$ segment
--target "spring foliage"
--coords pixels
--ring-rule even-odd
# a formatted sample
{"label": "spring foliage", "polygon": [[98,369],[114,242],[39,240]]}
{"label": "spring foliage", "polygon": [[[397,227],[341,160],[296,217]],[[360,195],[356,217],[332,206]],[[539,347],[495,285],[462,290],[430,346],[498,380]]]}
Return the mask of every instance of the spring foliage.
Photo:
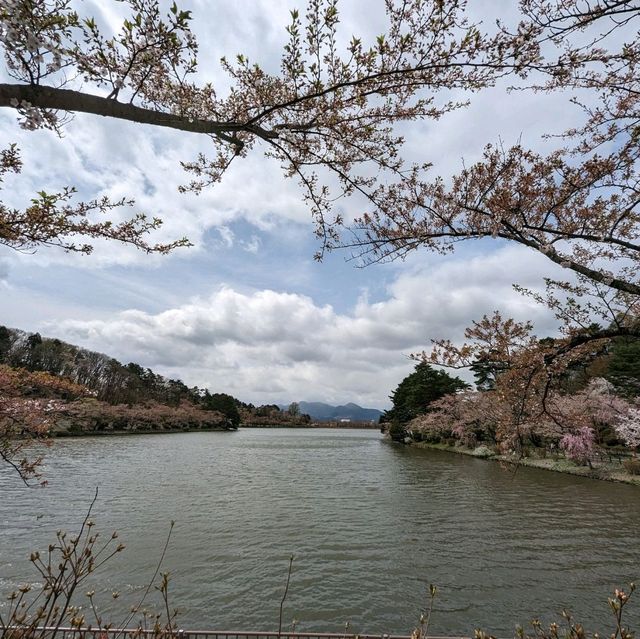
{"label": "spring foliage", "polygon": [[[479,29],[464,16],[465,2],[442,3],[432,0],[386,3],[387,31],[368,43],[356,36],[345,42],[338,39],[338,0],[309,0],[305,14],[292,10],[278,73],[272,74],[242,54],[220,62],[232,85],[226,95],[220,95],[213,83],[197,81],[198,44],[191,30],[192,14],[173,4],[164,12],[157,0],[129,0],[123,4],[130,14],[116,32],[105,32],[95,19],[68,0],[4,0],[0,6],[0,34],[9,82],[0,84],[0,105],[16,110],[21,128],[62,131],[71,113],[89,113],[206,136],[211,140],[211,152],[182,162],[191,177],[180,189],[197,191],[219,181],[233,160],[259,147],[282,166],[285,176],[297,178],[316,221],[323,248],[339,237],[333,230],[343,222],[340,212],[332,213],[336,198],[369,191],[374,185],[376,172],[401,178],[403,163],[399,153],[404,139],[393,130],[395,124],[422,118],[437,118],[462,105],[454,99],[438,99],[435,92],[467,87],[479,88],[490,83],[501,55],[496,42],[485,48]],[[53,195],[42,194],[24,211],[1,210],[1,242],[18,249],[54,244],[69,250],[90,252],[90,244],[71,241],[69,236],[102,237],[128,242],[147,250],[164,252],[185,243],[184,239],[168,245],[148,245],[143,235],[161,223],[140,215],[120,226],[87,223],[86,213],[129,203],[104,200],[67,207],[72,189]],[[7,170],[20,170],[16,148],[6,149]],[[337,186],[330,188],[323,173],[331,175]]]}
{"label": "spring foliage", "polygon": [[[9,81],[0,84],[0,105],[14,110],[23,129],[63,131],[70,113],[87,113],[209,137],[212,152],[186,160],[182,166],[190,175],[180,190],[196,192],[221,180],[230,163],[258,149],[281,164],[285,176],[298,180],[314,219],[322,250],[348,246],[367,263],[401,258],[415,249],[451,252],[459,242],[482,238],[515,242],[566,269],[567,278],[546,280],[544,292],[519,290],[552,310],[561,324],[561,338],[538,341],[528,323],[520,324],[498,314],[473,323],[462,346],[441,340],[421,361],[456,367],[482,366],[498,413],[510,415],[496,425],[496,437],[515,446],[534,432],[529,423],[564,424],[563,383],[574,367],[610,346],[612,338],[638,339],[640,244],[638,182],[640,96],[638,23],[640,8],[630,0],[585,2],[581,0],[521,0],[516,24],[498,19],[491,32],[470,21],[463,0],[386,1],[386,31],[369,43],[356,36],[340,42],[338,0],[309,0],[305,14],[293,10],[277,74],[242,56],[220,61],[231,87],[223,96],[212,83],[198,81],[198,45],[190,27],[193,16],[173,3],[165,12],[156,0],[129,0],[123,4],[130,14],[115,32],[105,32],[95,20],[68,0],[4,0],[0,6],[0,35]],[[439,176],[430,158],[410,166],[403,159],[403,138],[396,127],[420,119],[438,120],[466,103],[458,98],[491,87],[500,79],[513,82],[518,90],[566,95],[575,111],[575,125],[565,131],[548,131],[557,148],[544,155],[518,144],[507,146],[488,139],[481,159],[450,178]],[[92,238],[106,238],[130,243],[146,250],[164,252],[187,243],[184,238],[165,245],[151,245],[145,238],[161,221],[140,214],[120,225],[94,219],[130,202],[104,199],[72,204],[73,186],[52,194],[40,191],[22,210],[0,205],[0,242],[22,251],[53,244],[72,251],[90,252]],[[0,158],[0,179],[22,169],[18,149],[9,145]],[[352,226],[337,202],[355,194],[367,209]]]}

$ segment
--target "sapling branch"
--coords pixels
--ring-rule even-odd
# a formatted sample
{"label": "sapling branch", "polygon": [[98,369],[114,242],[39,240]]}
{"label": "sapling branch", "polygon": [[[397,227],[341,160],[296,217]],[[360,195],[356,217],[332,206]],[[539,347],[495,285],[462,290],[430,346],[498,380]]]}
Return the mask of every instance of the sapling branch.
{"label": "sapling branch", "polygon": [[282,627],[283,607],[288,593],[291,575],[292,570],[292,566],[294,559],[294,555],[292,554],[289,559],[289,562],[287,576],[284,592],[280,603],[279,612],[278,633],[278,637],[282,636],[281,635]]}

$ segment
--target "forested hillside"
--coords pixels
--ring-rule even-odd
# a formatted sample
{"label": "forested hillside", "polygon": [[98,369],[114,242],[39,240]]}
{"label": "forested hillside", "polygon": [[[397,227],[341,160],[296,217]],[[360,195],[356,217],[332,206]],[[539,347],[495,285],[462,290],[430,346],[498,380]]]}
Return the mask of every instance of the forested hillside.
{"label": "forested hillside", "polygon": [[336,406],[320,402],[314,402],[300,401],[298,405],[300,412],[310,415],[312,419],[320,421],[338,421],[343,419],[360,422],[378,421],[383,411],[371,408],[364,408],[354,403]]}
{"label": "forested hillside", "polygon": [[[6,365],[8,371],[23,370],[30,373],[41,372],[70,381],[87,389],[90,395],[65,408],[65,430],[115,430],[130,429],[132,420],[143,430],[153,429],[154,420],[171,428],[238,427],[241,422],[256,425],[276,424],[283,425],[304,425],[309,423],[308,416],[279,410],[277,406],[271,405],[257,407],[243,402],[225,393],[210,392],[207,388],[189,387],[180,380],[167,378],[135,363],[123,364],[111,357],[52,338],[43,337],[38,333],[30,333],[0,325],[0,365]],[[13,391],[16,396],[40,397],[38,389],[27,385]],[[29,379],[24,374],[20,379]]]}
{"label": "forested hillside", "polygon": [[0,326],[0,362],[10,366],[24,368],[30,371],[42,371],[67,378],[95,392],[98,399],[113,404],[134,404],[151,400],[170,406],[177,406],[182,401],[200,402],[205,389],[189,388],[179,380],[168,379],[134,363],[124,365],[112,357],[63,342],[58,339],[44,338],[38,333],[29,333],[19,330]]}

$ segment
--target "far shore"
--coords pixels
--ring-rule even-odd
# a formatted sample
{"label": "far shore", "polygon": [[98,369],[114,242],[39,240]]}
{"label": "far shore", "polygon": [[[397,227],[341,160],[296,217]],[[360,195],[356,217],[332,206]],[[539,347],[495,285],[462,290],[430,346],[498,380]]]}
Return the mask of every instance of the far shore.
{"label": "far shore", "polygon": [[450,453],[467,455],[477,458],[511,465],[515,467],[519,466],[530,467],[555,472],[574,475],[597,480],[623,483],[640,486],[640,475],[632,475],[625,470],[619,462],[598,462],[592,469],[588,466],[579,466],[570,461],[563,458],[557,459],[550,457],[541,458],[537,457],[524,457],[520,458],[516,456],[494,454],[484,446],[471,449],[460,446],[451,446],[443,443],[413,442],[409,445],[417,448],[438,450]]}
{"label": "far shore", "polygon": [[379,425],[347,424],[321,423],[291,425],[283,424],[258,425],[250,424],[242,424],[237,428],[212,427],[208,428],[170,428],[148,429],[121,429],[99,430],[62,430],[49,432],[49,436],[56,439],[98,437],[152,435],[209,432],[235,432],[240,429],[274,429],[278,428],[287,429],[320,429],[324,428],[339,429],[356,429],[379,430]]}
{"label": "far shore", "polygon": [[189,433],[210,432],[233,432],[238,430],[234,428],[210,427],[212,428],[173,428],[145,430],[141,429],[96,430],[88,431],[60,431],[48,433],[50,437],[58,439],[96,437],[123,436],[151,435]]}
{"label": "far shore", "polygon": [[300,429],[316,429],[320,428],[343,429],[356,429],[379,430],[380,428],[379,424],[374,423],[374,424],[358,422],[314,422],[306,424],[248,424],[241,424],[239,428],[277,428]]}

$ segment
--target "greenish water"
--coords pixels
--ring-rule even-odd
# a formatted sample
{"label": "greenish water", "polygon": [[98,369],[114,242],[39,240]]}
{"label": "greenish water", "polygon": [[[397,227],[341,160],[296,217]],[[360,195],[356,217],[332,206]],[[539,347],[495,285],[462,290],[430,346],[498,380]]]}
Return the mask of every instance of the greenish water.
{"label": "greenish water", "polygon": [[[609,616],[606,598],[614,587],[640,577],[640,488],[585,479],[521,467],[515,475],[495,463],[447,453],[390,445],[376,431],[252,429],[232,433],[208,433],[58,440],[47,455],[49,488],[28,490],[4,469],[0,475],[0,591],[4,594],[31,575],[27,558],[32,549],[44,549],[58,528],[76,529],[97,485],[101,490],[94,517],[100,530],[118,530],[128,549],[105,567],[95,588],[114,621],[136,600],[153,572],[172,518],[176,523],[164,567],[171,572],[171,599],[182,611],[180,626],[193,629],[275,629],[290,553],[296,556],[284,616],[287,625],[295,616],[299,630],[340,632],[348,619],[354,632],[409,633],[418,620],[429,582],[439,586],[431,632],[441,634],[470,634],[478,626],[502,636],[512,636],[514,624],[538,615],[547,620],[567,606],[585,623],[602,631]],[[633,606],[630,618],[640,629],[640,603]],[[113,588],[123,592],[116,602],[107,597]]]}

